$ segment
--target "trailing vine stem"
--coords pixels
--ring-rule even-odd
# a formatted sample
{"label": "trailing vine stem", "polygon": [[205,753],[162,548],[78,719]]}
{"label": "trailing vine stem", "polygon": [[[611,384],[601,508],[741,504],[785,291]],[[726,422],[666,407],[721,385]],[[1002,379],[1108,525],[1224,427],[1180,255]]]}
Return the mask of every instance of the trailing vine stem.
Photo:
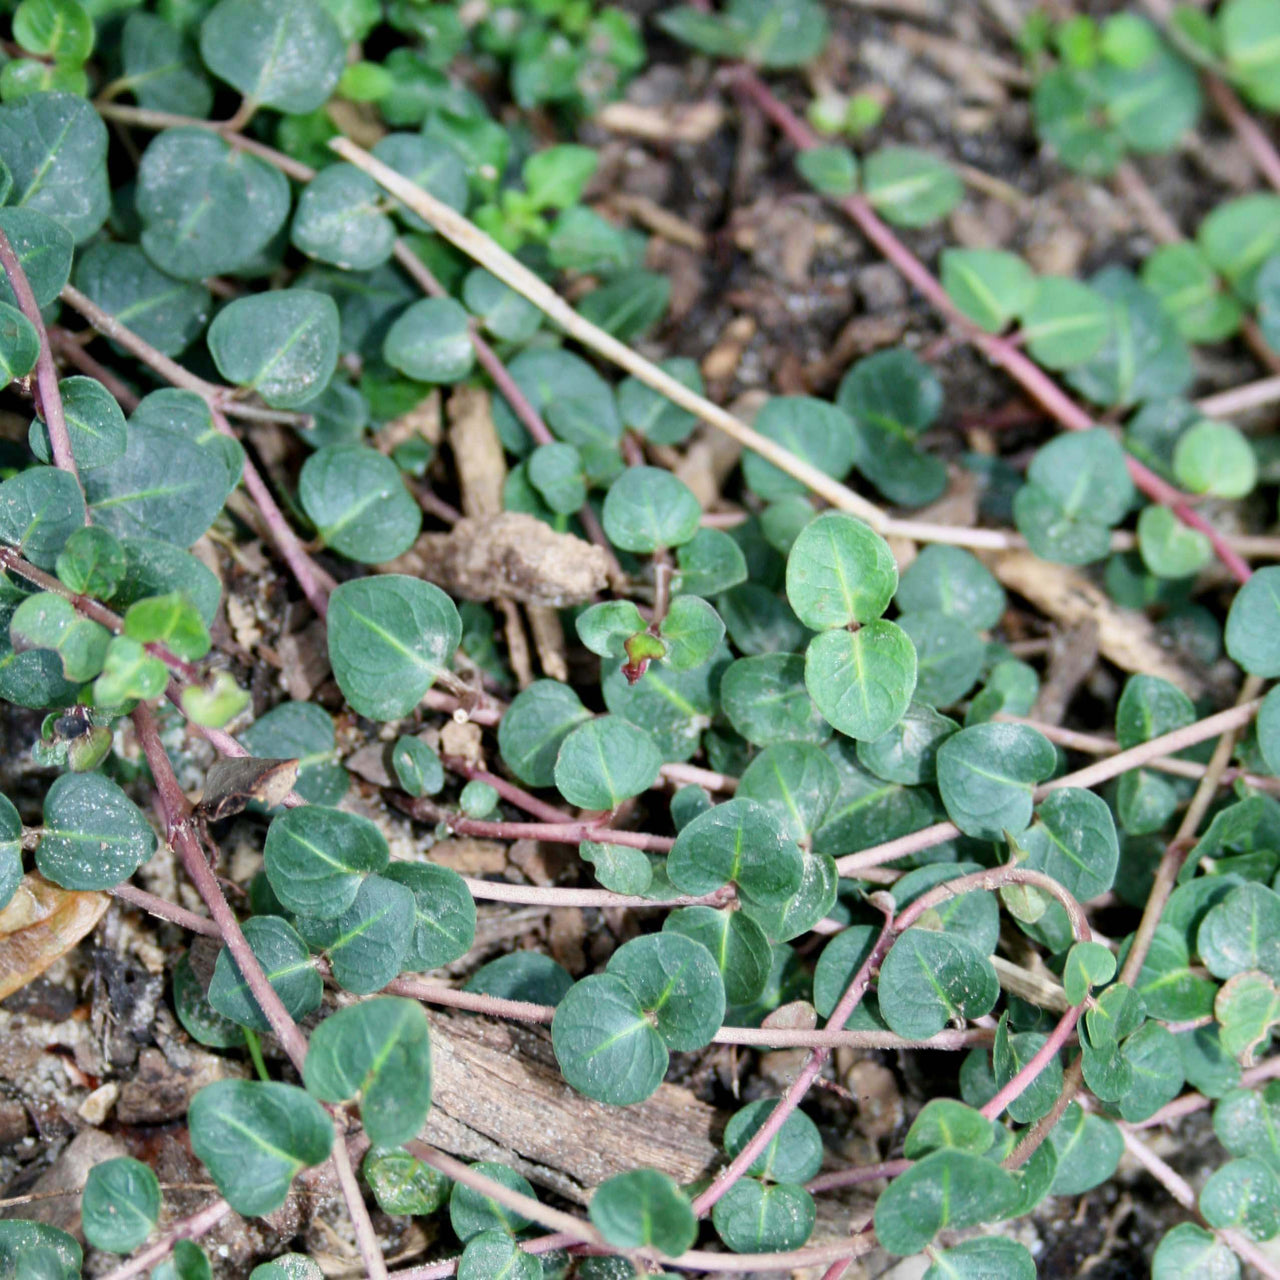
{"label": "trailing vine stem", "polygon": [[[1061,426],[1073,431],[1088,430],[1097,425],[1092,417],[1071,400],[1011,339],[981,331],[956,309],[940,282],[880,218],[863,195],[842,196],[836,203],[883,255],[947,320],[996,364],[1006,370]],[[1139,460],[1126,455],[1126,464],[1135,485],[1153,501],[1169,507],[1184,524],[1205,534],[1223,565],[1240,583],[1247,582],[1253,571],[1220,532],[1193,509],[1188,498]],[[762,110],[799,150],[808,150],[820,144],[810,127],[786,107],[751,67],[737,66],[728,75],[734,87]]]}
{"label": "trailing vine stem", "polygon": [[[47,427],[51,453],[55,466],[69,473],[80,486],[80,479],[72,448],[60,392],[58,374],[53,359],[49,334],[27,275],[6,233],[0,228],[0,264],[8,278],[21,312],[35,330],[38,338],[36,378],[40,415]],[[90,521],[86,509],[85,524]]]}
{"label": "trailing vine stem", "polygon": [[[189,806],[181,790],[160,737],[150,708],[144,701],[132,712],[132,720],[155,784],[157,804],[169,842],[178,853],[187,874],[201,896],[249,990],[299,1075],[303,1072],[308,1043],[268,979],[223,894],[201,846]],[[347,1150],[340,1133],[332,1146],[331,1158],[355,1232],[358,1247],[367,1272],[375,1280],[386,1280],[385,1263]]]}

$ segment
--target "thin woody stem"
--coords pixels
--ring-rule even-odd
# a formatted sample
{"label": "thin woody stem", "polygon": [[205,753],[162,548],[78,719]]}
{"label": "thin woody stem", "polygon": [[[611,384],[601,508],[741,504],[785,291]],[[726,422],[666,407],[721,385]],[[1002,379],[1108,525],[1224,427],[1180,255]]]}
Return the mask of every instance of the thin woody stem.
{"label": "thin woody stem", "polygon": [[182,1220],[151,1245],[103,1276],[101,1280],[129,1280],[133,1277],[146,1274],[148,1270],[168,1256],[180,1241],[198,1239],[213,1229],[233,1211],[225,1199],[218,1198],[192,1215]]}
{"label": "thin woody stem", "polygon": [[0,228],[0,264],[8,278],[21,311],[37,332],[39,344],[36,368],[40,415],[47,426],[52,457],[55,465],[73,476],[79,485],[80,479],[72,448],[60,393],[58,375],[53,359],[49,335],[29,280],[5,232]]}

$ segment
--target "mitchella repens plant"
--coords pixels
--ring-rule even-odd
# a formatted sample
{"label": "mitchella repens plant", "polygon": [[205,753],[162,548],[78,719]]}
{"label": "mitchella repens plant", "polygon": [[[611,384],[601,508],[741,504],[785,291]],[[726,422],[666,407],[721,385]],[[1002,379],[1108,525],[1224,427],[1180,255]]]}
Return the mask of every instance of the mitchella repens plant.
{"label": "mitchella repens plant", "polygon": [[[950,407],[931,361],[904,344],[852,362],[833,396],[774,395],[748,425],[711,401],[690,355],[652,364],[633,349],[667,314],[671,283],[646,265],[647,235],[609,220],[585,198],[599,157],[574,136],[647,62],[640,25],[620,8],[570,0],[475,8],[397,0],[226,0],[187,7],[20,0],[0,77],[0,363],[31,430],[6,446],[0,496],[0,699],[46,714],[30,755],[47,781],[39,806],[0,799],[0,898],[88,904],[80,937],[106,909],[145,911],[218,943],[211,967],[180,957],[169,975],[173,1011],[190,1038],[255,1070],[201,1088],[186,1115],[191,1147],[220,1193],[176,1223],[154,1170],[130,1156],[95,1164],[80,1194],[84,1242],[123,1257],[111,1277],[215,1275],[200,1240],[230,1216],[275,1213],[302,1172],[331,1161],[367,1275],[388,1274],[372,1213],[438,1217],[446,1248],[401,1276],[614,1278],[642,1266],[706,1272],[822,1266],[832,1280],[870,1249],[930,1256],[927,1277],[1034,1277],[1034,1258],[1007,1227],[1049,1197],[1079,1197],[1112,1177],[1126,1150],[1187,1209],[1150,1259],[1156,1280],[1280,1272],[1258,1245],[1280,1234],[1280,1059],[1267,1056],[1280,1013],[1280,693],[1280,573],[1275,539],[1239,534],[1238,505],[1276,482],[1275,450],[1228,419],[1280,397],[1275,378],[1192,401],[1196,345],[1239,340],[1280,362],[1280,164],[1251,114],[1280,108],[1280,19],[1271,0],[1228,0],[1215,9],[1032,21],[1021,34],[1036,130],[1062,164],[1096,181],[1139,182],[1131,156],[1173,151],[1213,101],[1273,188],[1228,198],[1139,261],[1077,279],[1041,274],[1008,250],[948,246],[928,265],[909,246],[964,199],[963,178],[943,157],[899,144],[875,95],[797,97],[788,75],[823,54],[829,17],[815,0],[745,0],[667,10],[656,26],[715,60],[728,104],[764,114],[795,149],[800,179],[836,206],[951,328],[1004,370],[1055,426],[1019,470],[998,456],[958,460],[984,480],[983,522],[971,528],[914,518],[953,482],[932,430]],[[786,1089],[736,1107],[702,1182],[632,1167],[594,1187],[585,1217],[544,1202],[512,1166],[461,1162],[427,1142],[433,1005],[545,1025],[566,1085],[612,1108],[638,1105],[711,1044],[808,1051]],[[1122,617],[1154,607],[1194,653],[1234,663],[1231,695],[1205,702],[1159,670],[1129,670],[1103,737],[1032,722],[1041,673],[1008,642],[999,556],[1029,552],[1047,564],[1088,570]],[[488,429],[504,464],[500,506],[590,557],[596,579],[561,599],[445,588],[410,568],[423,536],[457,523],[458,468],[413,416],[442,392],[491,396]],[[869,1051],[920,1046],[960,1053],[959,1090],[919,1108],[882,1165],[839,1165],[804,1103],[841,1046]],[[321,621],[335,699],[279,701],[252,717],[246,653],[228,640],[219,565],[249,536],[261,536],[299,609]],[[473,952],[478,901],[635,911],[636,926],[593,972],[520,950],[472,967],[464,989],[421,977]],[[448,834],[562,844],[579,856],[554,886],[471,880],[429,858]],[[0,1278],[80,1276],[82,1243],[42,1221],[0,1220]],[[1141,1130],[1206,1107],[1226,1157],[1197,1192],[1148,1148]],[[515,597],[599,659],[597,683],[520,671]],[[393,856],[385,809],[356,802],[334,720],[385,743],[381,796],[411,824],[416,857]],[[710,514],[674,467],[702,422],[745,446],[723,510]],[[261,870],[231,906],[217,873],[221,824],[238,816],[261,844]],[[814,1240],[817,1197],[857,1183],[883,1187],[854,1233]],[[205,906],[200,915],[129,883],[164,844]],[[477,88],[487,79],[522,110],[554,110],[562,138],[549,145]],[[290,1253],[259,1264],[253,1280],[321,1276],[316,1260]],[[447,719],[484,732],[470,759],[440,748]],[[198,738],[215,757],[194,810],[186,795]],[[1122,932],[1094,936],[1101,905]]]}

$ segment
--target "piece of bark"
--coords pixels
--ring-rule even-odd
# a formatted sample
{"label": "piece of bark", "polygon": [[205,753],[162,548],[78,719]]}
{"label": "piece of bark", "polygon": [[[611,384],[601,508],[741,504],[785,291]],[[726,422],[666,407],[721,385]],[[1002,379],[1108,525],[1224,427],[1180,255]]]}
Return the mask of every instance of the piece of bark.
{"label": "piece of bark", "polygon": [[542,671],[549,678],[567,682],[569,674],[565,653],[565,637],[559,614],[555,609],[547,606],[529,605],[526,610],[530,628]]}
{"label": "piece of bark", "polygon": [[609,560],[604,550],[572,535],[558,533],[535,517],[515,512],[506,512],[487,518],[464,518],[447,534],[422,534],[412,549],[382,569],[424,577],[455,596],[474,601],[488,601],[502,597],[522,603],[561,608],[586,601],[608,585]]}
{"label": "piece of bark", "polygon": [[679,1086],[664,1084],[645,1102],[625,1108],[610,1107],[582,1096],[567,1085],[559,1072],[547,1034],[529,1027],[430,1011],[433,1080],[432,1107],[424,1133],[426,1140],[466,1160],[497,1159],[510,1164],[535,1184],[554,1190],[578,1204],[588,1203],[591,1190],[612,1175],[638,1167],[657,1168],[684,1185],[707,1175],[724,1161],[718,1141],[727,1117]]}
{"label": "piece of bark", "polygon": [[464,387],[455,390],[449,398],[448,407],[449,424],[448,437],[458,475],[462,509],[465,516],[474,517],[492,516],[502,511],[502,492],[507,470],[504,451],[493,423],[489,393],[483,389]]}
{"label": "piece of bark", "polygon": [[1204,679],[1175,660],[1163,646],[1152,622],[1140,612],[1120,608],[1098,587],[1075,569],[1041,560],[1025,551],[999,553],[983,557],[1002,584],[1069,629],[1092,619],[1097,623],[1099,652],[1123,671],[1157,676],[1171,682],[1193,698],[1205,689]]}

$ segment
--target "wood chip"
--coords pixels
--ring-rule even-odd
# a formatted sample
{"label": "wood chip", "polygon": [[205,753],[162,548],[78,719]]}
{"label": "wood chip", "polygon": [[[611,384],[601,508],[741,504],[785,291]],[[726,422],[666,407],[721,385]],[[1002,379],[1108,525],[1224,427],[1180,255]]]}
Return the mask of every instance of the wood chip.
{"label": "wood chip", "polygon": [[458,475],[464,515],[475,517],[491,516],[503,511],[502,491],[507,471],[504,451],[493,422],[489,392],[479,388],[463,387],[452,392],[448,404],[449,427],[448,436]]}
{"label": "wood chip", "polygon": [[628,102],[616,102],[605,105],[594,117],[594,122],[615,133],[662,143],[700,143],[706,141],[720,126],[724,118],[723,107],[717,102],[708,100],[687,106],[650,107]]}
{"label": "wood chip", "polygon": [[564,682],[569,680],[564,630],[557,610],[546,606],[528,605],[526,611],[540,665],[545,676]]}
{"label": "wood chip", "polygon": [[1039,559],[1025,551],[993,554],[983,557],[1002,584],[1066,627],[1073,628],[1091,619],[1097,622],[1099,652],[1123,671],[1151,675],[1166,679],[1194,698],[1205,690],[1203,678],[1177,662],[1162,643],[1153,623],[1140,612],[1120,608],[1097,586],[1076,570]]}
{"label": "wood chip", "polygon": [[[432,1046],[432,1102],[425,1139],[464,1159],[497,1159],[511,1164],[534,1184],[552,1189],[578,1204],[588,1203],[590,1191],[610,1176],[639,1166],[657,1168],[684,1185],[705,1176],[723,1161],[717,1141],[726,1118],[682,1087],[664,1083],[646,1102],[623,1108],[609,1107],[578,1094],[565,1083],[557,1067],[548,1035],[533,1028],[430,1012]],[[600,1135],[607,1132],[611,1140],[601,1143]]]}
{"label": "wood chip", "polygon": [[506,845],[500,842],[472,838],[461,837],[436,842],[427,853],[429,861],[453,869],[461,874],[477,876],[498,874],[506,870],[508,862]]}
{"label": "wood chip", "polygon": [[648,196],[624,193],[619,193],[610,197],[609,204],[613,209],[632,218],[659,237],[699,252],[705,252],[707,245],[707,237],[700,229],[666,209]]}
{"label": "wood chip", "polygon": [[439,585],[450,594],[467,600],[486,601],[504,597],[522,603],[561,608],[588,600],[608,584],[609,559],[604,550],[570,534],[557,533],[538,518],[514,511],[483,518],[464,518],[447,534],[423,534],[409,552],[381,568],[387,571],[415,574]]}

